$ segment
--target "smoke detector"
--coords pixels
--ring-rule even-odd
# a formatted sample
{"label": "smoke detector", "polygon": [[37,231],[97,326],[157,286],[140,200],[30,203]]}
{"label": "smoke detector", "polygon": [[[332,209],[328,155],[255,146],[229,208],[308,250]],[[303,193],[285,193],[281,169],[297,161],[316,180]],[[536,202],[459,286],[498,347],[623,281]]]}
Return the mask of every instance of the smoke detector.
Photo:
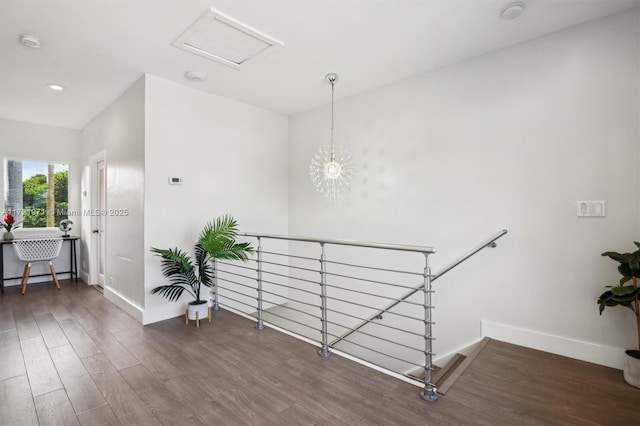
{"label": "smoke detector", "polygon": [[501,12],[500,17],[505,20],[513,20],[521,16],[525,8],[525,4],[521,2],[514,2],[516,3],[511,3],[505,6]]}
{"label": "smoke detector", "polygon": [[200,82],[205,80],[207,75],[203,72],[197,71],[186,71],[184,75],[186,79],[187,79],[193,82]]}
{"label": "smoke detector", "polygon": [[38,37],[31,35],[21,34],[19,38],[20,43],[24,46],[27,47],[36,49],[41,47],[41,41]]}

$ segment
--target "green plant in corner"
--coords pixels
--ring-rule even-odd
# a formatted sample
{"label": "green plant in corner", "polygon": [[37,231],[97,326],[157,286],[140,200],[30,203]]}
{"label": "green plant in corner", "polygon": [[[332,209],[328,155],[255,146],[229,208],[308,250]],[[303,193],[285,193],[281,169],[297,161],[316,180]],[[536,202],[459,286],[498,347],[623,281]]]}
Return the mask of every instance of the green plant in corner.
{"label": "green plant in corner", "polygon": [[[619,263],[618,270],[622,276],[617,286],[607,286],[608,290],[601,294],[598,300],[600,316],[606,307],[621,306],[628,308],[635,313],[638,338],[638,348],[640,349],[640,292],[638,288],[638,277],[640,277],[640,242],[634,242],[638,250],[631,253],[606,252],[601,255],[606,256]],[[635,375],[639,372],[634,371],[632,372],[628,371],[628,357],[636,358],[640,362],[640,350],[627,350],[626,353],[628,356],[625,360],[625,380],[634,386],[638,386],[640,377],[628,377],[629,373]],[[633,365],[633,369],[639,368]]]}
{"label": "green plant in corner", "polygon": [[[170,280],[170,284],[159,286],[152,289],[151,293],[160,295],[172,301],[177,301],[185,291],[195,299],[189,303],[190,307],[196,305],[202,305],[206,307],[207,300],[200,299],[202,286],[211,287],[213,283],[213,268],[210,260],[216,259],[239,260],[246,261],[253,250],[248,243],[237,243],[237,222],[231,216],[225,215],[207,223],[200,236],[198,242],[195,246],[195,263],[187,253],[179,248],[169,249],[152,248],[151,251],[162,258],[161,264],[163,275]],[[201,312],[199,318],[205,318]]]}

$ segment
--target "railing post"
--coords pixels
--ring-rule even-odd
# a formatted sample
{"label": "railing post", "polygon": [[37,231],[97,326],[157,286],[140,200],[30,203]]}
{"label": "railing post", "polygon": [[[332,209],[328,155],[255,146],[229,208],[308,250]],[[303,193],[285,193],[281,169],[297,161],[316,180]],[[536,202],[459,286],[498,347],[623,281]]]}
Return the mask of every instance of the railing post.
{"label": "railing post", "polygon": [[436,386],[432,383],[432,373],[433,369],[432,362],[433,357],[432,342],[434,339],[432,336],[432,326],[434,323],[432,320],[432,300],[431,296],[433,292],[431,282],[431,270],[429,264],[429,253],[425,253],[424,284],[423,288],[424,298],[424,321],[425,329],[424,333],[425,349],[425,374],[424,389],[420,392],[420,396],[423,400],[430,401],[436,401],[438,397]]}
{"label": "railing post", "polygon": [[214,257],[213,262],[213,283],[212,287],[213,299],[213,304],[212,309],[215,311],[219,311],[218,290],[218,266],[217,261]]}
{"label": "railing post", "polygon": [[326,358],[331,355],[331,352],[328,345],[327,320],[326,291],[326,260],[324,243],[320,243],[321,247],[320,267],[321,283],[321,311],[322,333],[322,346],[318,353],[321,356]]}
{"label": "railing post", "polygon": [[257,287],[258,297],[257,299],[258,303],[258,320],[255,326],[256,329],[261,330],[264,328],[263,317],[263,309],[262,274],[263,270],[262,257],[262,253],[261,240],[258,236],[257,259],[257,281],[258,289]]}

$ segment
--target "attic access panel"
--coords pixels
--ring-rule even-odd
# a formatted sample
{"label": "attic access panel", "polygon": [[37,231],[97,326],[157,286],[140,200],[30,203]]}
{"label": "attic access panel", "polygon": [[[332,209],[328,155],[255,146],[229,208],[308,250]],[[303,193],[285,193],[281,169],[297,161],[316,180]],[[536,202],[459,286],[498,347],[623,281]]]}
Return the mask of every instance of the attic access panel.
{"label": "attic access panel", "polygon": [[173,42],[172,45],[186,51],[237,69],[247,61],[265,53],[272,48],[283,46],[283,43],[253,29],[211,8],[206,12]]}

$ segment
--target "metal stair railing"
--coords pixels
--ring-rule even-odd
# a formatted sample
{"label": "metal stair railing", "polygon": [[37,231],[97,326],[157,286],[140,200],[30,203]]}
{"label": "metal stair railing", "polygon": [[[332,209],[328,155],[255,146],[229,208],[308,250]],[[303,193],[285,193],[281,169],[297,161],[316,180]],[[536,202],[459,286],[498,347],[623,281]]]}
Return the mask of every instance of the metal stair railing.
{"label": "metal stair railing", "polygon": [[[429,259],[437,251],[432,247],[414,246],[250,233],[243,234],[257,240],[256,256],[247,265],[230,261],[214,260],[214,280],[211,292],[214,311],[222,307],[255,320],[257,330],[268,326],[292,334],[320,347],[318,354],[326,358],[334,352],[360,361],[421,387],[421,399],[434,402],[438,397],[436,386],[432,382],[433,341],[432,294],[432,282],[486,247],[495,245],[495,241],[507,233],[505,229],[482,246],[466,255],[436,275],[432,275]],[[374,252],[355,253],[358,259],[365,257],[370,264],[377,254],[378,250],[420,255],[421,259],[405,260],[416,266],[416,261],[422,264],[422,269],[407,270],[343,262],[326,249],[330,246],[347,246],[356,249],[373,249]],[[387,331],[381,333],[361,331],[362,327],[382,314],[394,315],[403,325],[374,323]],[[423,369],[425,373],[424,383],[408,375],[399,365],[409,365]],[[404,283],[408,276],[419,276],[423,279],[420,288]],[[274,249],[264,250],[264,240],[281,240],[287,247],[278,252],[278,242],[269,243]],[[405,300],[420,291],[424,294],[421,302]],[[401,312],[389,310],[401,304],[413,307]],[[393,288],[399,288],[407,292],[401,297],[392,296]],[[350,343],[347,349],[337,349],[333,346],[339,342]],[[387,308],[379,310],[380,298],[388,303]],[[349,338],[356,332],[366,340]],[[378,313],[368,319],[371,311]],[[313,255],[305,255],[312,249]],[[391,257],[385,256],[385,263]]]}

